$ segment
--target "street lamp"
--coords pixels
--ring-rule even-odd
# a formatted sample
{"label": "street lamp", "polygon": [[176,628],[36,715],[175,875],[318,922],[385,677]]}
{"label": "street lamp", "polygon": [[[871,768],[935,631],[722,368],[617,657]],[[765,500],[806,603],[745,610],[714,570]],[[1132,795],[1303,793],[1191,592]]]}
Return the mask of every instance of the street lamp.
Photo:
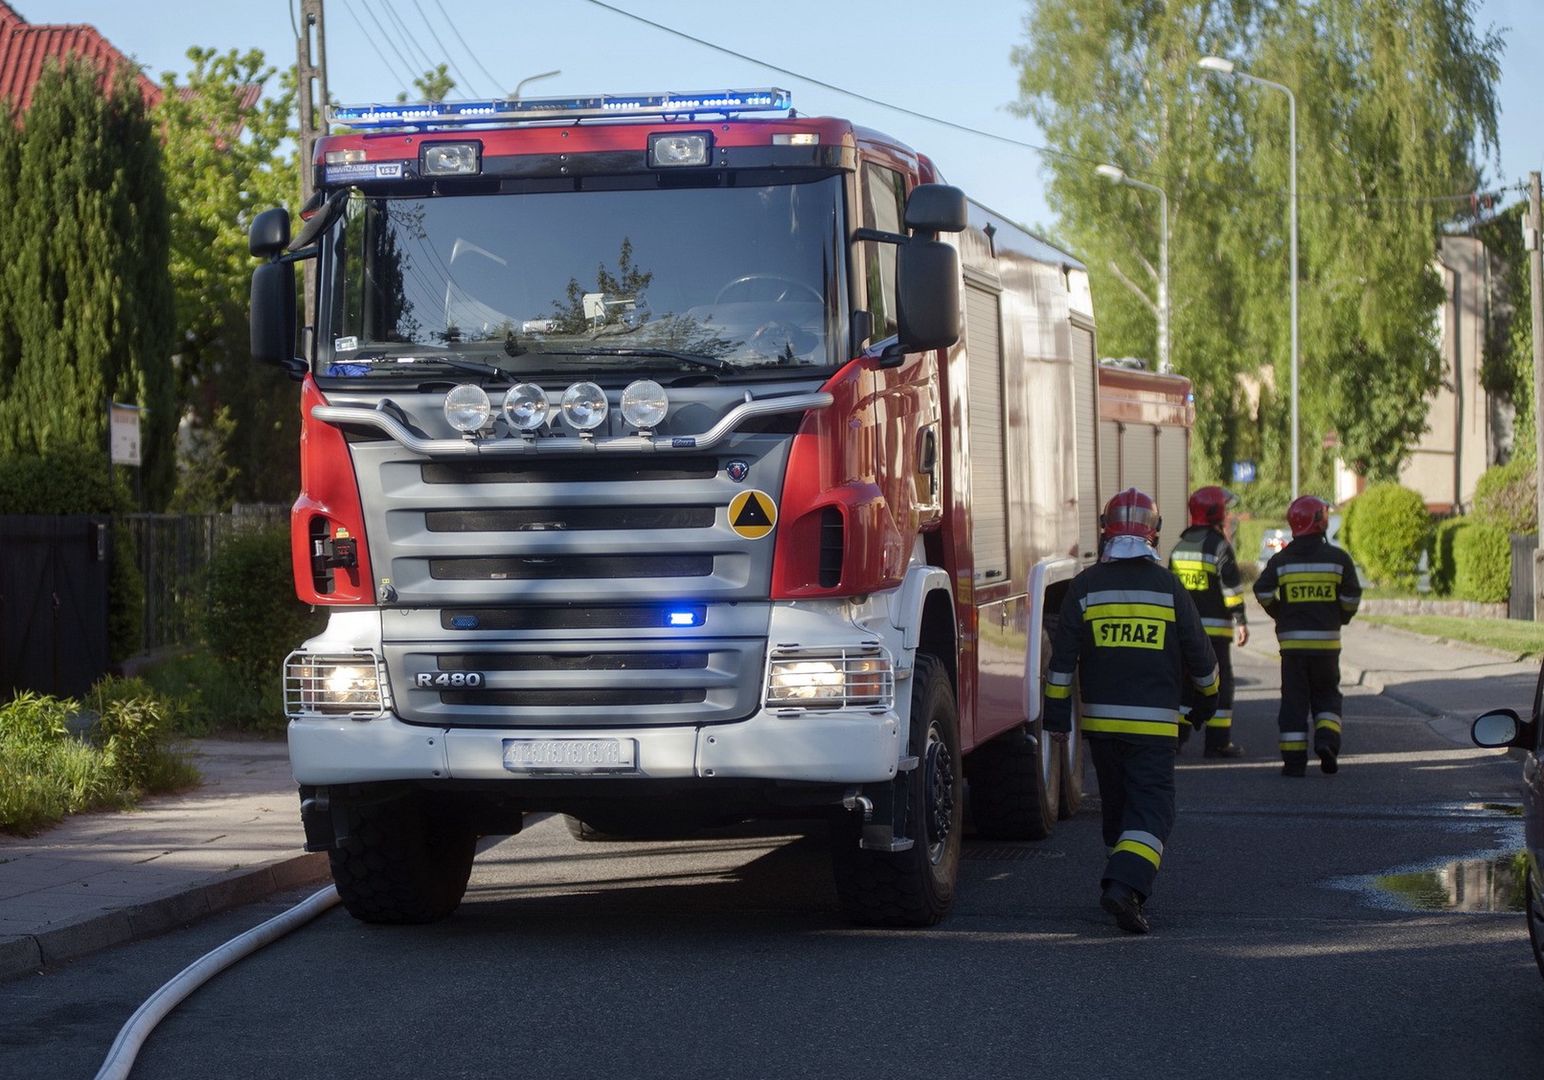
{"label": "street lamp", "polygon": [[508,100],[517,101],[521,100],[521,92],[527,84],[538,80],[557,76],[562,74],[561,70],[556,69],[527,77],[519,81]]}
{"label": "street lamp", "polygon": [[1160,264],[1157,307],[1159,370],[1165,373],[1172,371],[1170,351],[1170,316],[1168,250],[1169,235],[1168,212],[1168,199],[1165,191],[1159,187],[1130,177],[1120,168],[1111,164],[1100,164],[1095,170],[1097,174],[1113,183],[1126,185],[1156,193],[1160,198],[1161,217],[1160,230]]}
{"label": "street lamp", "polygon": [[1221,57],[1207,56],[1198,61],[1199,67],[1220,77],[1232,77],[1282,92],[1287,95],[1289,106],[1289,214],[1291,337],[1291,488],[1294,501],[1299,493],[1299,328],[1298,305],[1298,216],[1295,94],[1287,86],[1237,70],[1233,62]]}

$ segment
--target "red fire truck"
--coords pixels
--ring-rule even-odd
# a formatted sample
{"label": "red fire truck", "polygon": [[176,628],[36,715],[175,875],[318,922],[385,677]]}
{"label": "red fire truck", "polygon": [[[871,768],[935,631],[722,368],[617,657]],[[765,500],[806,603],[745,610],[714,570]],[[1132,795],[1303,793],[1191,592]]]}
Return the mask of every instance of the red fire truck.
{"label": "red fire truck", "polygon": [[[945,916],[954,894],[967,792],[975,830],[992,838],[1041,838],[1077,807],[1082,784],[1080,744],[1042,737],[1040,671],[1063,589],[1095,552],[1098,368],[1087,276],[1079,261],[946,186],[926,156],[845,120],[797,116],[781,89],[340,108],[312,163],[318,194],[295,238],[283,209],[254,220],[253,353],[300,380],[302,488],[291,522],[297,594],[331,612],[327,627],[285,662],[288,738],[309,850],[326,850],[347,909],[370,922],[421,922],[448,916],[462,899],[479,835],[516,833],[532,811],[562,811],[598,834],[667,833],[759,817],[829,818],[835,883],[843,909],[861,923],[928,925]],[[316,324],[296,334],[294,262],[316,260]]]}

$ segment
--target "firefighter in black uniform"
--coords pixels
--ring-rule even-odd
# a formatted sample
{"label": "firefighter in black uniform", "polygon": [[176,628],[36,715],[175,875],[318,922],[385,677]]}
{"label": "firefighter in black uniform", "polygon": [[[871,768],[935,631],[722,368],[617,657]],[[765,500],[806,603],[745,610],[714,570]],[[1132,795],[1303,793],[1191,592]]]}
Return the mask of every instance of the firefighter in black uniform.
{"label": "firefighter in black uniform", "polygon": [[[1247,643],[1248,633],[1244,591],[1235,554],[1224,533],[1227,510],[1235,498],[1221,487],[1209,486],[1197,489],[1188,500],[1189,524],[1170,554],[1169,566],[1193,598],[1216,657],[1219,673],[1219,688],[1216,711],[1205,725],[1204,758],[1242,758],[1243,749],[1231,741],[1234,682],[1230,648],[1235,638],[1240,647]],[[1181,725],[1181,742],[1189,726]],[[1186,706],[1194,695],[1186,694]]]}
{"label": "firefighter in black uniform", "polygon": [[1151,892],[1174,817],[1174,767],[1182,689],[1187,672],[1198,696],[1190,721],[1199,728],[1215,706],[1218,682],[1215,658],[1189,593],[1162,564],[1154,547],[1161,521],[1152,499],[1133,487],[1113,496],[1100,519],[1102,547],[1099,562],[1082,571],[1069,586],[1055,631],[1046,688],[1045,729],[1053,733],[1070,731],[1072,681],[1080,670],[1081,724],[1098,777],[1108,858],[1102,877],[1101,905],[1127,932],[1146,933],[1150,927],[1141,907]]}
{"label": "firefighter in black uniform", "polygon": [[1270,559],[1255,586],[1256,597],[1275,621],[1281,659],[1281,698],[1278,722],[1284,776],[1305,776],[1311,722],[1314,748],[1325,774],[1337,772],[1342,733],[1342,701],[1339,666],[1341,628],[1351,620],[1360,602],[1361,588],[1351,558],[1325,538],[1330,506],[1312,495],[1297,498],[1288,509],[1288,523],[1294,539]]}

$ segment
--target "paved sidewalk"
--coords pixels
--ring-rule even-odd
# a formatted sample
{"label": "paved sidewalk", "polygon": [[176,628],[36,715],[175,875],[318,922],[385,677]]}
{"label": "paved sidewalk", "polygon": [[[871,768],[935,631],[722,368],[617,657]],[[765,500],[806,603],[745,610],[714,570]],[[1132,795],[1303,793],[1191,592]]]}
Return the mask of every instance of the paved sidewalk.
{"label": "paved sidewalk", "polygon": [[326,855],[305,853],[294,785],[284,742],[199,740],[192,743],[193,760],[205,779],[202,787],[183,795],[151,799],[128,812],[79,815],[31,838],[0,837],[0,979],[63,961],[104,947],[156,934],[218,910],[253,901],[274,891],[326,877]]}

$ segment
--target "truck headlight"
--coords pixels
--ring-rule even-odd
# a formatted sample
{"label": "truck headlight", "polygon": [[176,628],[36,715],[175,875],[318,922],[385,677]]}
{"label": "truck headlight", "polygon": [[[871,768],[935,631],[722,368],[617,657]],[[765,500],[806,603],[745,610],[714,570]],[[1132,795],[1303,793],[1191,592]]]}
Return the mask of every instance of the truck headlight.
{"label": "truck headlight", "polygon": [[894,679],[893,662],[886,651],[876,645],[846,648],[778,649],[770,662],[766,703],[770,707],[822,708],[858,707],[868,709],[890,709],[894,701]]}
{"label": "truck headlight", "polygon": [[371,652],[331,655],[297,652],[290,654],[285,663],[285,713],[292,718],[302,715],[340,716],[367,719],[381,715],[385,709],[379,658]]}

